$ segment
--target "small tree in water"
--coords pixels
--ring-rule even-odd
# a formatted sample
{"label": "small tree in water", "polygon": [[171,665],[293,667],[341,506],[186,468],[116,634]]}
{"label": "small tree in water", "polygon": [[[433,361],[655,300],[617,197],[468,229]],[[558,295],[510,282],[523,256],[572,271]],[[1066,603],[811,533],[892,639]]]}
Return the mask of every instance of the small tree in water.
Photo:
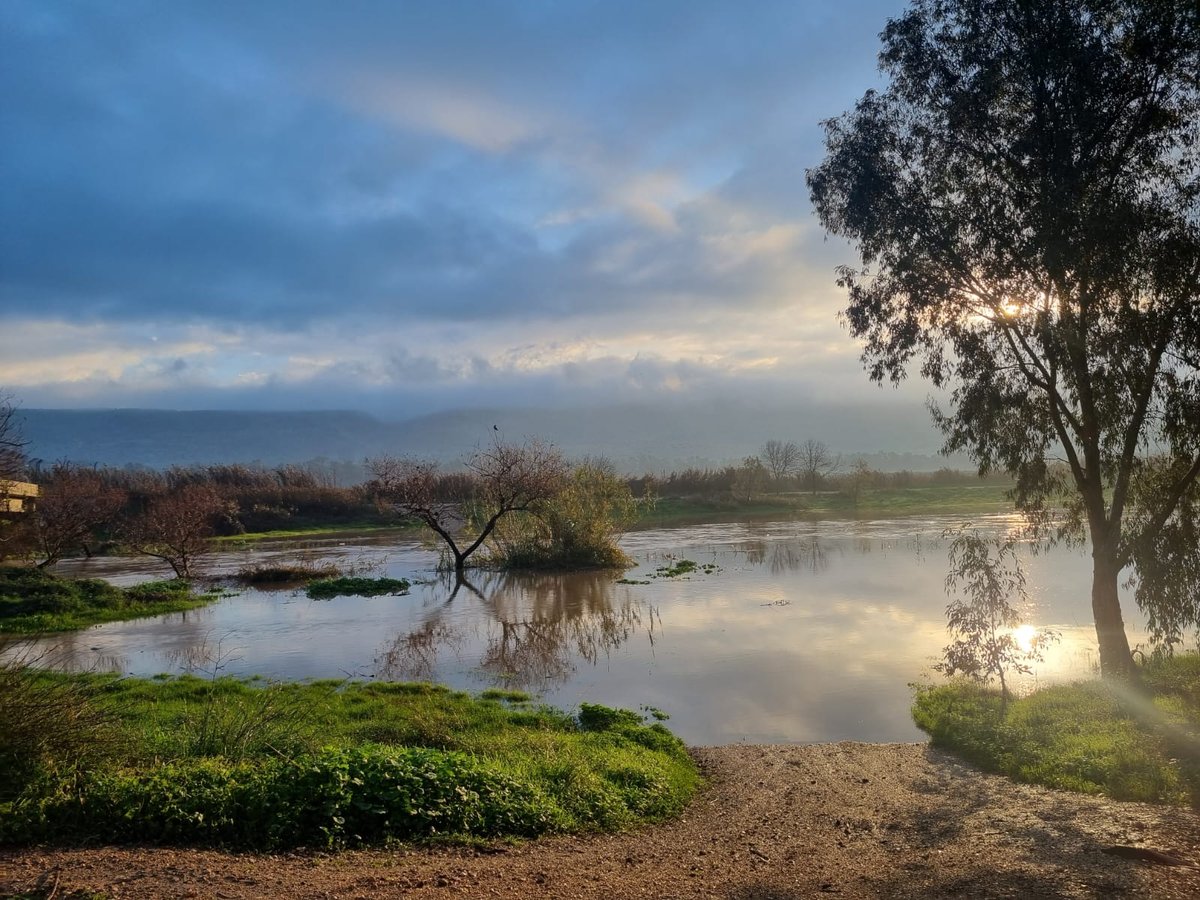
{"label": "small tree in water", "polygon": [[[1022,625],[1020,611],[1028,602],[1025,578],[1012,540],[986,539],[974,531],[962,531],[950,545],[950,571],[945,582],[947,593],[953,597],[946,610],[949,631],[954,640],[943,649],[943,661],[934,666],[935,670],[948,676],[960,674],[982,683],[999,680],[1004,703],[1011,697],[1006,677],[1008,670],[1026,675],[1032,671],[1032,663],[1042,661],[1042,646],[1059,638],[1057,633],[1043,630],[1031,635],[1028,641],[1019,641],[1014,631]],[[1016,597],[1019,607],[1011,602]]]}
{"label": "small tree in water", "polygon": [[[521,445],[509,444],[497,440],[491,447],[476,452],[466,465],[466,474],[450,478],[439,473],[437,463],[385,457],[370,460],[368,465],[375,477],[370,486],[380,503],[421,521],[441,538],[452,556],[454,571],[461,577],[468,559],[489,537],[502,517],[514,512],[525,511],[556,493],[567,479],[567,465],[559,452],[543,442],[534,440]],[[463,533],[472,524],[479,526]]]}

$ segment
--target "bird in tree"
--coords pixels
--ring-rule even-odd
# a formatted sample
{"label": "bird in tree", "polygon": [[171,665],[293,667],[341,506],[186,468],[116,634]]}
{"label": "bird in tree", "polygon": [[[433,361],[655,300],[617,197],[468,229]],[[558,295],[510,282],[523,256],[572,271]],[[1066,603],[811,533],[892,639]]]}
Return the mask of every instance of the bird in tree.
{"label": "bird in tree", "polygon": [[948,405],[933,412],[949,451],[969,451],[984,472],[1000,468],[1016,476],[1015,501],[1048,539],[1089,539],[1092,557],[1091,606],[1105,675],[1135,677],[1118,589],[1123,573],[1137,585],[1136,598],[1157,637],[1169,642],[1200,621],[1200,267],[1200,6],[1193,0],[918,0],[884,28],[880,61],[887,87],[866,93],[844,116],[825,122],[826,157],[806,174],[811,197],[824,227],[856,245],[862,265],[839,269],[839,283],[850,295],[844,321],[864,345],[864,362],[873,380],[899,382],[912,368],[949,393]]}

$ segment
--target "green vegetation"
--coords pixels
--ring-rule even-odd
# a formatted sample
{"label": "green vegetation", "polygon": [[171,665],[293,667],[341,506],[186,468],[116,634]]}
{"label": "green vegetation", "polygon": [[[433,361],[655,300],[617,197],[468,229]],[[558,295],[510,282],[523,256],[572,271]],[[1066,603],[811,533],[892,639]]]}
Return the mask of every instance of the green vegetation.
{"label": "green vegetation", "polygon": [[670,565],[657,567],[648,577],[653,579],[682,577],[693,574],[712,574],[720,570],[719,566],[711,563],[699,564],[689,559],[681,559]]}
{"label": "green vegetation", "polygon": [[310,599],[319,600],[330,599],[334,597],[351,595],[369,597],[388,595],[402,595],[407,593],[412,584],[406,579],[395,579],[384,577],[372,578],[352,576],[315,580],[308,585],[306,593]]}
{"label": "green vegetation", "polygon": [[652,505],[640,506],[637,527],[648,528],[708,521],[727,521],[789,517],[804,519],[845,519],[923,515],[980,514],[1012,512],[1013,505],[1006,495],[1010,488],[1002,484],[974,484],[970,485],[926,485],[907,487],[867,488],[806,494],[755,495],[749,502],[731,497],[681,497],[660,499]]}
{"label": "green vegetation", "polygon": [[0,633],[39,633],[77,630],[97,623],[129,619],[191,609],[207,604],[219,596],[218,590],[201,595],[193,593],[189,582],[181,580],[151,582],[128,588],[120,588],[96,579],[65,579],[35,568],[0,567]]}
{"label": "green vegetation", "polygon": [[1096,681],[1050,687],[1004,704],[1000,693],[966,681],[919,689],[912,709],[916,724],[930,735],[932,745],[952,751],[985,770],[1001,773],[1021,781],[1082,792],[1104,794],[1119,800],[1200,804],[1200,654],[1151,661],[1142,670],[1146,694],[1124,686]]}
{"label": "green vegetation", "polygon": [[526,511],[515,512],[498,522],[488,539],[487,563],[500,568],[526,570],[575,570],[604,568],[625,569],[633,562],[617,545],[618,538],[637,520],[638,506],[626,482],[604,463],[592,462],[575,466],[556,492],[535,503]]}
{"label": "green vegetation", "polygon": [[[256,849],[308,846],[336,848],[401,840],[521,837],[550,832],[615,829],[676,814],[695,791],[700,778],[682,743],[660,724],[645,725],[636,713],[585,705],[577,719],[549,708],[531,708],[525,695],[494,692],[478,700],[436,685],[327,681],[259,686],[230,678],[121,679],[110,676],[65,675],[8,668],[8,688],[0,698],[0,753],[7,777],[0,787],[0,842],[146,841]],[[12,698],[33,693],[70,714],[85,709],[94,719],[83,749],[42,742],[28,729],[8,729],[25,708]]]}
{"label": "green vegetation", "polygon": [[238,571],[235,577],[241,583],[252,585],[269,585],[292,584],[320,579],[332,579],[341,576],[342,570],[334,563],[321,563],[310,561],[288,563],[262,564],[244,567]]}
{"label": "green vegetation", "polygon": [[283,529],[277,529],[214,537],[214,542],[220,544],[229,544],[252,543],[260,541],[335,535],[350,533],[356,534],[376,532],[385,533],[414,529],[419,526],[414,522],[390,522],[382,525],[377,519],[360,519],[335,523],[324,523],[314,520],[313,524]]}

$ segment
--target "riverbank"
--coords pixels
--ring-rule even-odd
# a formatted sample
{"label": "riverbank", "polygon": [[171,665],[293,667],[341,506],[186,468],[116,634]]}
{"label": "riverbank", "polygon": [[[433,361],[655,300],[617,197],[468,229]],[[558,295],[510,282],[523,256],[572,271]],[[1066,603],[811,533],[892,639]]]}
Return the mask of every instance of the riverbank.
{"label": "riverbank", "polygon": [[809,521],[907,517],[933,515],[990,515],[1013,512],[1012,501],[1005,496],[1008,488],[993,484],[974,485],[946,485],[893,488],[864,489],[854,494],[841,491],[755,495],[748,499],[729,497],[667,497],[641,508],[635,528],[642,529],[714,522],[759,521],[794,519]]}
{"label": "riverbank", "polygon": [[70,891],[88,891],[102,898],[222,897],[228,900],[286,895],[297,900],[335,896],[373,898],[643,898],[709,897],[780,900],[827,895],[841,898],[1008,897],[1089,897],[1188,898],[1200,895],[1200,868],[1160,865],[1105,851],[1117,847],[1153,848],[1192,861],[1200,860],[1200,821],[1193,810],[1114,801],[1022,785],[971,768],[924,744],[733,745],[692,751],[709,784],[678,820],[614,835],[550,838],[518,845],[488,845],[451,849],[411,849],[260,856],[191,850],[106,848],[0,850],[0,895],[41,889],[30,897],[70,897]]}

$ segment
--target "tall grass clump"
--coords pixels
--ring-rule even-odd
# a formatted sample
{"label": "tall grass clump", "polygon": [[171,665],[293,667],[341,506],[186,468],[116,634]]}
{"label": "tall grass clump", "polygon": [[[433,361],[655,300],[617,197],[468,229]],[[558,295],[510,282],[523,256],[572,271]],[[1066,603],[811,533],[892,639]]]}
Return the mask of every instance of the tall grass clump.
{"label": "tall grass clump", "polygon": [[38,669],[37,665],[45,661],[43,656],[19,645],[6,647],[7,654],[0,664],[0,811],[31,785],[60,780],[72,780],[87,767],[109,755],[120,743],[113,717],[97,702],[87,683],[76,679],[65,679]]}

